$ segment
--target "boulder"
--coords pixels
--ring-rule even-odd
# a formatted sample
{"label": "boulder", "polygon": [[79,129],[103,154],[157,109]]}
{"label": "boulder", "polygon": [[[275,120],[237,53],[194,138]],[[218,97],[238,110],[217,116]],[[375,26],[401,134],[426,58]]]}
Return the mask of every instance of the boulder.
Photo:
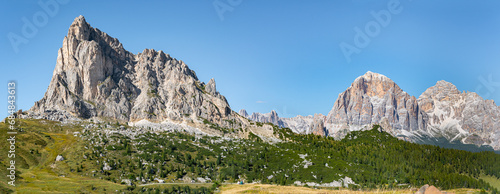
{"label": "boulder", "polygon": [[65,158],[61,155],[59,155],[57,156],[55,161],[63,161],[64,159]]}

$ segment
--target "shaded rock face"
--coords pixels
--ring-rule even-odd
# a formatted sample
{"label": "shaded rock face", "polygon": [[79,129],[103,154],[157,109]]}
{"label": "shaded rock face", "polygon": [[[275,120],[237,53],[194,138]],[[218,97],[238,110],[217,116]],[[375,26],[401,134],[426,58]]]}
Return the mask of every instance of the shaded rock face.
{"label": "shaded rock face", "polygon": [[340,94],[332,109],[327,116],[325,122],[330,134],[333,135],[342,129],[349,128],[353,130],[358,130],[366,126],[373,124],[379,124],[390,133],[395,134],[397,130],[415,131],[421,129],[425,129],[426,125],[426,114],[419,109],[417,99],[403,91],[400,87],[391,80],[383,75],[370,72],[368,72],[364,75],[357,78],[347,90]]}
{"label": "shaded rock face", "polygon": [[59,51],[56,65],[51,82],[43,98],[34,105],[30,111],[40,114],[48,114],[59,112],[76,117],[85,118],[101,117],[127,121],[136,121],[144,119],[152,121],[162,121],[166,120],[181,121],[187,118],[197,119],[199,116],[223,127],[235,128],[241,118],[231,110],[226,98],[217,92],[215,80],[211,79],[207,85],[199,81],[195,73],[183,62],[171,57],[163,52],[147,49],[135,55],[125,50],[119,41],[96,28],[90,26],[83,16],[79,16],[72,23]]}
{"label": "shaded rock face", "polygon": [[500,150],[500,109],[493,100],[485,100],[474,92],[461,92],[451,83],[444,81],[438,81],[435,86],[428,88],[418,99],[419,106],[428,114],[428,126],[427,131],[435,136],[442,136],[449,140],[458,140],[464,143],[480,145],[485,144],[490,145],[496,150]]}

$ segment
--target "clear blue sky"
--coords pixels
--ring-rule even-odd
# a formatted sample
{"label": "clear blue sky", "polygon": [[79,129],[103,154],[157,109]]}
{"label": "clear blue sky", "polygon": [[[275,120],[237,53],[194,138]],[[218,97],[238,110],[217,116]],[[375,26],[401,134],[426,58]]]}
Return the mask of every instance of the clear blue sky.
{"label": "clear blue sky", "polygon": [[[43,15],[48,13],[34,1],[5,1],[0,9],[1,58],[2,62],[0,96],[0,116],[6,117],[7,80],[16,80],[18,84],[18,107],[24,110],[29,109],[34,102],[42,98],[49,84],[56,63],[57,53],[73,19],[79,15],[84,15],[90,24],[119,39],[127,50],[137,54],[147,47],[162,50],[174,57],[185,61],[197,74],[200,80],[206,82],[212,77],[216,79],[217,89],[226,96],[234,111],[244,108],[249,112],[268,112],[275,109],[281,117],[319,113],[327,114],[332,107],[339,93],[343,92],[355,78],[369,71],[381,73],[392,79],[404,90],[417,97],[427,88],[434,85],[438,80],[446,80],[456,85],[459,90],[475,91],[479,88],[479,94],[500,101],[500,84],[483,84],[479,77],[500,83],[500,1],[492,0],[477,1],[463,0],[401,0],[399,6],[392,8],[391,20],[382,26],[370,12],[388,10],[392,0],[284,1],[244,0],[240,3],[236,0],[198,0],[198,1],[70,1],[66,4],[59,4],[59,10],[47,16],[48,20],[45,25]],[[353,53],[349,64],[339,45],[343,42],[355,46],[356,26],[364,32],[367,25],[372,30],[369,44],[361,45],[360,53]],[[22,37],[23,17],[32,22],[34,15],[39,19],[36,33],[28,34],[27,43],[21,43],[15,51],[8,37],[11,32]],[[222,8],[233,9],[222,13],[222,19],[214,6],[214,2]]]}

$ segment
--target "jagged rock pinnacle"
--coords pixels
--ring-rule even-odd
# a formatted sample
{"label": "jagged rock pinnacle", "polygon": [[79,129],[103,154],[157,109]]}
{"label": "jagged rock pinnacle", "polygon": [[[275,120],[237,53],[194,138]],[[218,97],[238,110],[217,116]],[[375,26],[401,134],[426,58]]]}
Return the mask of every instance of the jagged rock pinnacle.
{"label": "jagged rock pinnacle", "polygon": [[[153,122],[171,121],[198,120],[202,118],[226,128],[237,128],[242,127],[242,119],[232,112],[226,99],[216,91],[214,78],[206,86],[198,80],[195,73],[183,62],[171,57],[163,52],[152,49],[146,49],[141,53],[135,55],[125,50],[119,41],[96,28],[90,26],[82,15],[73,21],[63,42],[63,46],[59,49],[57,61],[51,82],[43,98],[32,107],[30,111],[44,115],[61,115],[65,118],[69,117],[90,118],[106,118],[132,122],[145,119]],[[207,93],[201,89],[206,88]]]}

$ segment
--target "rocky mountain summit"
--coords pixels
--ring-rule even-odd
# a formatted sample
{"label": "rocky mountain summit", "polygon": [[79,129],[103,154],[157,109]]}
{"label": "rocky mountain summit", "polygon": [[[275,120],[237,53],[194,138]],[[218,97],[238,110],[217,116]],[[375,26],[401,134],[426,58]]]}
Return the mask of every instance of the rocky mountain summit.
{"label": "rocky mountain summit", "polygon": [[47,118],[62,120],[73,117],[86,119],[91,118],[117,120],[127,122],[137,122],[143,120],[154,122],[172,121],[179,122],[204,123],[209,122],[225,128],[241,128],[248,125],[248,120],[232,111],[225,97],[217,91],[215,80],[211,79],[207,84],[199,81],[194,71],[189,68],[183,61],[178,60],[163,52],[150,49],[145,49],[142,53],[134,54],[128,52],[118,40],[99,30],[90,26],[82,15],[73,21],[66,36],[63,41],[63,46],[59,49],[57,61],[50,84],[43,98],[37,102],[30,110],[32,114]]}
{"label": "rocky mountain summit", "polygon": [[451,83],[444,81],[438,81],[436,85],[429,88],[417,99],[402,90],[394,81],[383,75],[369,71],[365,74],[355,79],[351,86],[339,95],[333,107],[326,117],[320,114],[312,116],[299,116],[291,118],[280,118],[275,111],[268,113],[254,113],[249,116],[245,110],[240,110],[240,115],[252,120],[260,122],[270,122],[281,127],[287,127],[296,133],[326,135],[341,139],[352,131],[370,129],[374,123],[380,125],[382,129],[393,135],[412,142],[440,145],[451,143],[473,144],[479,146],[490,146],[496,150],[500,150],[500,108],[491,100],[485,100],[473,92],[461,92]]}
{"label": "rocky mountain summit", "polygon": [[339,95],[337,100],[326,118],[326,125],[330,132],[331,136],[343,129],[358,130],[366,126],[371,126],[371,124],[379,124],[391,134],[395,134],[399,131],[403,130],[410,131],[415,131],[421,129],[425,129],[427,117],[425,113],[419,109],[417,99],[403,91],[395,82],[383,75],[371,72],[367,72],[366,74],[357,78],[348,89]]}
{"label": "rocky mountain summit", "polygon": [[377,123],[385,130],[394,136],[398,136],[414,142],[433,143],[429,139],[436,141],[443,138],[449,142],[458,141],[465,144],[488,145],[496,150],[500,150],[500,108],[491,100],[485,100],[473,92],[461,92],[451,83],[444,81],[438,81],[436,85],[429,88],[417,99],[403,91],[395,82],[383,75],[371,72],[367,72],[366,74],[357,78],[346,91],[340,94],[333,107],[325,119],[325,126],[330,135],[336,137],[341,136],[349,131],[360,130]]}

